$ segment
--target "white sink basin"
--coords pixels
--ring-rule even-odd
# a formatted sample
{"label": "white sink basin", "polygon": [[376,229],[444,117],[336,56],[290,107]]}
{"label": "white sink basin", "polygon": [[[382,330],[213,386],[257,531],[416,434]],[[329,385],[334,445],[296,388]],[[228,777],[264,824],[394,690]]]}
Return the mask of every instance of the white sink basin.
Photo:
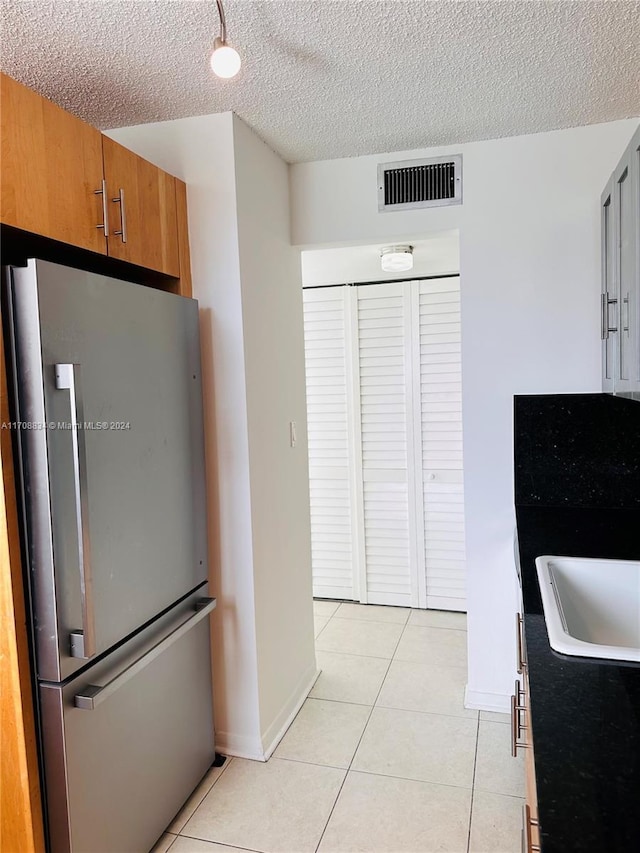
{"label": "white sink basin", "polygon": [[640,561],[629,561],[548,556],[541,556],[535,559],[546,623],[551,647],[559,652],[570,655],[640,662]]}

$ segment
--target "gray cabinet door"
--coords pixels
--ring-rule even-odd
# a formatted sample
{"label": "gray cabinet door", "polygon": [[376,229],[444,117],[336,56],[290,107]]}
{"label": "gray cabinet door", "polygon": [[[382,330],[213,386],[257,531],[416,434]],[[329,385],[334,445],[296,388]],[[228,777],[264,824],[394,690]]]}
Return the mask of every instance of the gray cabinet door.
{"label": "gray cabinet door", "polygon": [[638,375],[636,354],[637,342],[637,301],[635,267],[637,235],[632,172],[632,150],[629,146],[614,173],[614,198],[616,229],[615,261],[618,298],[618,363],[616,372],[615,391],[632,391],[637,383]]}
{"label": "gray cabinet door", "polygon": [[[22,430],[26,475],[25,488],[35,612],[38,677],[58,682],[142,626],[205,580],[207,573],[203,435],[197,302],[170,294],[45,262],[30,261],[27,268],[13,270],[12,296],[21,418],[39,428]],[[74,417],[83,422],[78,429],[68,428]],[[80,649],[73,649],[79,635]]]}
{"label": "gray cabinet door", "polygon": [[633,243],[632,247],[634,267],[633,267],[631,289],[633,296],[631,306],[633,327],[632,332],[633,344],[630,356],[632,360],[632,379],[634,396],[640,395],[640,125],[632,138],[629,152],[631,176],[632,216],[631,228],[633,235]]}
{"label": "gray cabinet door", "polygon": [[614,192],[614,180],[612,175],[601,197],[601,275],[602,289],[601,293],[602,385],[604,392],[613,392],[616,375],[618,355],[618,311],[617,284],[615,272],[616,244]]}
{"label": "gray cabinet door", "polygon": [[640,395],[640,130],[639,126],[601,196],[601,271],[602,378],[603,392],[613,392],[635,397]]}

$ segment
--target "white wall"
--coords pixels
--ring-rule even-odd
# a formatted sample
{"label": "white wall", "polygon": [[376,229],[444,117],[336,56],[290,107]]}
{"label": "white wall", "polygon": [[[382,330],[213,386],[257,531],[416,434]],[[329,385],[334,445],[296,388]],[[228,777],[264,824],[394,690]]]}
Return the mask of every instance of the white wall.
{"label": "white wall", "polygon": [[[255,135],[244,122],[234,116],[234,139],[247,401],[249,436],[250,474],[261,732],[265,749],[269,752],[302,694],[308,693],[316,676],[312,604],[310,522],[301,274],[299,252],[290,245],[288,170],[286,164]],[[290,421],[297,424],[296,448],[290,445]]]}
{"label": "white wall", "polygon": [[[514,622],[515,594],[513,560],[512,398],[514,394],[598,391],[600,387],[599,336],[599,195],[637,125],[636,119],[556,132],[424,150],[291,166],[292,240],[306,249],[331,244],[384,242],[460,228],[465,498],[467,552],[469,669],[467,699],[471,706],[506,710],[514,673],[515,653]],[[463,205],[412,212],[377,213],[377,163],[445,154],[463,153]]]}
{"label": "white wall", "polygon": [[[273,746],[267,741],[304,697],[292,697],[289,681],[303,682],[307,672],[314,669],[309,562],[308,497],[292,520],[297,526],[294,538],[276,543],[265,535],[262,511],[273,520],[271,494],[267,506],[265,480],[275,462],[260,463],[260,453],[269,453],[282,462],[289,419],[298,418],[303,442],[300,452],[292,451],[282,471],[293,479],[288,496],[284,479],[276,484],[275,493],[286,511],[299,499],[306,475],[306,462],[300,462],[304,452],[304,379],[300,379],[302,367],[260,374],[256,359],[267,352],[273,364],[273,342],[278,340],[285,358],[295,362],[302,334],[291,321],[296,303],[284,313],[263,311],[261,328],[253,305],[265,306],[262,283],[272,295],[277,273],[252,262],[252,255],[287,268],[282,278],[293,291],[300,288],[299,265],[292,266],[288,244],[287,168],[261,151],[259,141],[229,113],[117,129],[107,134],[186,182],[194,295],[200,302],[206,437],[211,584],[219,602],[212,621],[215,721],[218,750],[260,759]],[[263,240],[253,220],[251,186],[257,198],[277,197],[277,212]],[[274,595],[296,570],[302,577],[289,597]],[[286,678],[272,679],[273,659],[279,653]],[[263,627],[270,622],[279,626],[271,647]],[[266,169],[264,176],[252,170],[251,156],[259,156]],[[275,238],[278,246],[270,253],[267,246]],[[261,436],[263,423],[270,428]]]}
{"label": "white wall", "polygon": [[[419,211],[389,212],[379,213],[377,193],[377,163],[392,162],[395,154],[367,156],[297,164],[290,166],[292,243],[312,250],[320,245],[337,246],[348,244],[367,244],[380,241],[389,243],[390,239],[422,239],[429,234],[457,229],[460,221],[461,206],[426,209]],[[400,153],[399,159],[413,159],[423,156],[436,156],[460,152],[466,146],[454,146],[448,149],[438,148]]]}
{"label": "white wall", "polygon": [[383,273],[380,264],[380,250],[385,243],[302,251],[302,279],[304,287],[398,279],[405,279],[409,276],[423,276],[440,275],[459,272],[459,236],[457,230],[433,235],[428,239],[400,241],[412,244],[414,265],[411,272]]}

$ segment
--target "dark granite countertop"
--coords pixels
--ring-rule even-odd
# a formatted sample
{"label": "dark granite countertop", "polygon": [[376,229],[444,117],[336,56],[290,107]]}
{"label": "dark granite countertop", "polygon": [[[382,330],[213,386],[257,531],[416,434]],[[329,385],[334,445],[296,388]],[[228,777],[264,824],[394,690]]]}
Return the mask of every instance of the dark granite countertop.
{"label": "dark granite countertop", "polygon": [[516,508],[524,606],[526,645],[531,696],[531,722],[534,745],[537,794],[543,853],[629,853],[640,849],[640,664],[611,662],[560,655],[550,648],[541,603],[534,558],[542,554],[556,555],[640,559],[640,506],[629,509],[543,507],[523,506]]}

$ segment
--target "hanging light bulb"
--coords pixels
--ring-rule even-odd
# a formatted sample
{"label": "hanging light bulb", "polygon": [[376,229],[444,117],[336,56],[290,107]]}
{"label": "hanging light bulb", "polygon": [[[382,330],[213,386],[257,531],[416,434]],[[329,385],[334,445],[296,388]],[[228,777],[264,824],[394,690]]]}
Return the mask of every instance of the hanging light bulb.
{"label": "hanging light bulb", "polygon": [[218,77],[226,79],[234,77],[240,69],[241,65],[241,60],[237,51],[232,47],[223,42],[220,38],[216,38],[214,44],[214,50],[211,56],[210,64],[213,71]]}
{"label": "hanging light bulb", "polygon": [[224,10],[221,0],[216,0],[221,25],[220,36],[215,38],[213,51],[210,62],[212,70],[217,76],[224,79],[228,79],[234,77],[240,69],[241,65],[241,59],[237,51],[226,42],[226,23]]}

